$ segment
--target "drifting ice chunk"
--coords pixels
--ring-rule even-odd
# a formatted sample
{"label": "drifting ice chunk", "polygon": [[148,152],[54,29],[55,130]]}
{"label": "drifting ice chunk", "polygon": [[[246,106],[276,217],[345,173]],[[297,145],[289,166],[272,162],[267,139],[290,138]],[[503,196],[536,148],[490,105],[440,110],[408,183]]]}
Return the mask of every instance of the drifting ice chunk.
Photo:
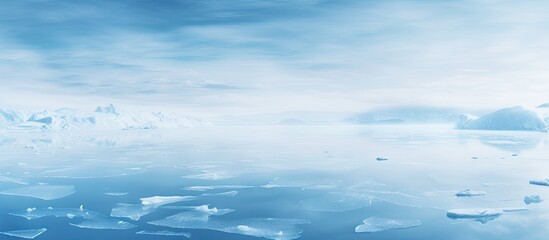
{"label": "drifting ice chunk", "polygon": [[491,220],[493,220],[501,216],[504,212],[503,210],[499,209],[455,209],[451,210],[447,210],[447,217],[453,219],[473,219],[482,223],[485,223]]}
{"label": "drifting ice chunk", "polygon": [[233,197],[237,195],[238,193],[238,191],[227,191],[229,192],[215,193],[208,193],[202,195],[204,196],[220,196]]}
{"label": "drifting ice chunk", "polygon": [[416,227],[422,225],[421,221],[417,220],[402,220],[388,219],[375,217],[371,217],[364,220],[363,224],[359,225],[355,228],[355,232],[360,233],[370,233],[384,231],[394,229],[403,229]]}
{"label": "drifting ice chunk", "polygon": [[8,236],[22,238],[29,239],[33,239],[45,232],[48,229],[44,228],[40,228],[42,229],[21,230],[12,231],[0,232],[0,234],[2,234]]}
{"label": "drifting ice chunk", "polygon": [[548,179],[538,180],[533,180],[529,181],[530,184],[535,185],[545,186],[549,186],[549,177]]}
{"label": "drifting ice chunk", "polygon": [[4,176],[0,176],[0,182],[14,183],[17,184],[24,185],[28,184],[28,183],[21,179],[17,178],[13,178]]}
{"label": "drifting ice chunk", "polygon": [[232,178],[235,176],[233,175],[225,172],[215,171],[202,171],[202,173],[185,176],[183,177],[186,178],[190,179],[207,180],[220,180]]}
{"label": "drifting ice chunk", "polygon": [[254,186],[235,185],[221,185],[219,186],[193,186],[184,188],[183,190],[192,191],[203,191],[219,189],[236,189],[251,188]]}
{"label": "drifting ice chunk", "polygon": [[486,192],[480,191],[474,191],[470,189],[468,189],[459,192],[455,194],[457,197],[467,197],[482,196],[486,195]]}
{"label": "drifting ice chunk", "polygon": [[142,205],[146,205],[159,206],[163,205],[177,202],[194,200],[196,198],[192,196],[152,196],[154,197],[140,198]]}
{"label": "drifting ice chunk", "polygon": [[47,185],[37,185],[39,186],[34,186],[18,188],[5,190],[0,192],[0,194],[7,195],[18,196],[22,196],[36,198],[46,200],[50,200],[59,199],[70,195],[76,192],[75,191],[74,186],[69,186]]}
{"label": "drifting ice chunk", "polygon": [[344,212],[363,208],[371,206],[373,199],[373,197],[366,195],[359,196],[355,195],[348,195],[332,194],[330,195],[324,196],[306,199],[301,201],[301,203],[304,209],[309,211],[328,212]]}
{"label": "drifting ice chunk", "polygon": [[148,235],[167,236],[180,236],[184,237],[189,238],[191,237],[191,233],[186,232],[182,232],[164,231],[152,231],[142,230],[144,231],[136,232],[136,234],[144,235]]}
{"label": "drifting ice chunk", "polygon": [[155,211],[157,209],[156,208],[149,206],[144,206],[140,204],[118,204],[118,206],[112,209],[111,212],[110,216],[113,217],[121,217],[128,218],[134,221],[138,221],[141,217],[149,214]]}
{"label": "drifting ice chunk", "polygon": [[121,221],[114,219],[103,217],[105,218],[95,218],[87,219],[84,221],[80,223],[76,224],[71,223],[70,225],[86,229],[103,229],[118,230],[122,230],[131,229],[137,227],[136,225],[123,221]]}
{"label": "drifting ice chunk", "polygon": [[376,160],[379,161],[386,161],[389,159],[385,157],[377,157]]}
{"label": "drifting ice chunk", "polygon": [[540,196],[536,195],[532,196],[525,196],[524,199],[525,204],[530,205],[528,204],[537,203],[541,203],[543,200]]}
{"label": "drifting ice chunk", "polygon": [[46,217],[60,217],[72,219],[83,219],[82,223],[71,223],[71,225],[82,228],[95,229],[128,229],[136,227],[135,225],[126,222],[113,219],[96,212],[86,210],[82,208],[55,208],[50,207],[41,209],[31,208],[26,209],[28,210],[11,213],[11,215],[23,217],[29,220],[41,218]]}
{"label": "drifting ice chunk", "polygon": [[107,192],[103,194],[106,194],[104,195],[113,196],[123,196],[129,194],[126,192]]}
{"label": "drifting ice chunk", "polygon": [[149,222],[153,225],[187,229],[202,229],[219,231],[229,233],[238,234],[276,240],[290,240],[299,238],[302,232],[302,230],[295,225],[310,223],[308,221],[299,219],[251,218],[253,219],[232,220],[206,219],[190,219],[179,214],[166,218],[166,219]]}

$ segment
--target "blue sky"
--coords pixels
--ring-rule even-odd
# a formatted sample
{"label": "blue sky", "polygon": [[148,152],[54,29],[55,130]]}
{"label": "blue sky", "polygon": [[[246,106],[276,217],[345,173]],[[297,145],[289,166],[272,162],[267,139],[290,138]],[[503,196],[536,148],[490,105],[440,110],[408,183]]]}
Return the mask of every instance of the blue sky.
{"label": "blue sky", "polygon": [[462,0],[435,1],[265,0],[94,0],[22,0],[3,2],[0,8],[0,41],[1,105],[19,107],[88,107],[110,103],[147,108],[173,108],[199,114],[273,113],[291,111],[356,112],[378,107],[400,105],[429,105],[471,108],[494,108],[512,105],[533,105],[549,101],[549,28],[549,3],[544,1]]}

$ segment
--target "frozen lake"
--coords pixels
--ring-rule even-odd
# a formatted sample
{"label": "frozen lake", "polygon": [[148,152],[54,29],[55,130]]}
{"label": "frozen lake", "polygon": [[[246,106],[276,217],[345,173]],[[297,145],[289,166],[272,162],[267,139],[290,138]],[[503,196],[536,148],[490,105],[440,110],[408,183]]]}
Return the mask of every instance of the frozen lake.
{"label": "frozen lake", "polygon": [[0,239],[11,239],[15,236],[39,239],[187,239],[293,239],[495,239],[545,239],[549,234],[549,186],[543,186],[543,180],[549,178],[549,135],[539,132],[454,130],[450,125],[233,125],[229,126],[209,126],[178,130],[143,130],[108,132],[4,133],[0,136],[0,231],[4,232]]}

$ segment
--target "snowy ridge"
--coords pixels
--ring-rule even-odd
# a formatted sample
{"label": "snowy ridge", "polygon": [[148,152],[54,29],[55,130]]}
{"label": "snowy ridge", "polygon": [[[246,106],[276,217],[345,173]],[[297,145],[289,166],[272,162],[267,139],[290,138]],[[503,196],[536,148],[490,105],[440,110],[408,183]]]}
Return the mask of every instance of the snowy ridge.
{"label": "snowy ridge", "polygon": [[517,107],[513,107],[501,109],[491,113],[486,114],[480,117],[478,117],[471,115],[462,115],[456,124],[456,128],[460,129],[483,130],[503,130],[526,131],[534,131],[547,132],[549,129],[549,110],[540,107],[536,108],[530,108],[519,106]]}
{"label": "snowy ridge", "polygon": [[75,109],[64,108],[53,111],[47,111],[27,113],[14,110],[0,109],[0,129],[17,130],[29,130],[50,131],[67,130],[90,129],[113,130],[147,129],[166,128],[184,128],[206,123],[204,121],[187,117],[176,113],[150,112],[131,112],[121,111],[111,104],[104,107],[99,106],[92,112]]}

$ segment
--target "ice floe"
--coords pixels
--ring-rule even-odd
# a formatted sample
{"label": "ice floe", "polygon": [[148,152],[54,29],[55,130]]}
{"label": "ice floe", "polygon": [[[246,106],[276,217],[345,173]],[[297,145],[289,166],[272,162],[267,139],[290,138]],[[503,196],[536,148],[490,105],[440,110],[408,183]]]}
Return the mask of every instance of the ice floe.
{"label": "ice floe", "polygon": [[192,191],[203,191],[221,189],[236,189],[253,188],[253,186],[239,185],[220,185],[218,186],[194,186],[183,188],[183,190]]}
{"label": "ice floe", "polygon": [[0,194],[5,195],[20,196],[36,198],[46,200],[53,200],[63,198],[72,194],[76,192],[74,186],[50,185],[36,185],[38,186],[33,186],[17,188],[9,189],[1,191],[0,190]]}
{"label": "ice floe", "polygon": [[113,217],[121,217],[128,218],[134,221],[138,221],[141,217],[149,214],[157,210],[155,209],[157,208],[149,206],[145,206],[141,204],[118,204],[116,207],[111,210],[110,216]]}
{"label": "ice floe", "polygon": [[296,239],[300,237],[303,230],[297,227],[297,225],[310,223],[306,220],[298,219],[257,218],[235,220],[210,219],[206,218],[195,218],[185,214],[178,214],[165,219],[149,222],[151,225],[163,226],[175,228],[190,229],[199,229],[212,230],[230,233],[276,240],[287,240]]}
{"label": "ice floe", "polygon": [[238,191],[227,191],[229,192],[213,193],[207,193],[201,195],[203,196],[220,196],[233,197],[237,195],[238,193]]}
{"label": "ice floe", "polygon": [[528,205],[534,203],[539,203],[543,202],[543,200],[540,196],[536,195],[531,195],[533,196],[525,196],[524,199],[524,203]]}
{"label": "ice floe", "polygon": [[545,186],[549,186],[549,178],[547,179],[537,180],[533,180],[529,181],[530,184],[535,185]]}
{"label": "ice floe", "polygon": [[344,212],[362,208],[371,206],[374,199],[374,197],[367,195],[349,195],[332,194],[323,196],[302,200],[301,202],[303,209],[310,211],[327,212]]}
{"label": "ice floe", "polygon": [[504,213],[504,209],[483,209],[477,208],[475,209],[456,209],[448,210],[447,213],[447,217],[453,219],[472,219],[480,222],[485,223],[491,220],[493,220],[499,217]]}
{"label": "ice floe", "polygon": [[189,238],[193,235],[190,234],[192,233],[184,232],[164,231],[153,231],[141,230],[143,231],[136,232],[136,234],[143,235],[148,235],[165,236],[184,237]]}
{"label": "ice floe", "polygon": [[389,159],[386,157],[376,157],[376,160],[379,161],[386,161]]}
{"label": "ice floe", "polygon": [[69,224],[80,228],[95,229],[112,229],[116,230],[129,229],[136,227],[136,225],[123,221],[109,217],[99,213],[87,210],[82,206],[79,208],[54,208],[50,207],[46,208],[29,208],[23,211],[10,213],[11,215],[16,216],[23,217],[29,220],[37,219],[45,217],[56,217],[67,218],[72,220],[81,221],[76,223],[71,223]]}
{"label": "ice floe", "polygon": [[371,217],[364,220],[362,224],[355,227],[355,232],[360,233],[370,233],[390,230],[395,229],[403,229],[416,227],[422,225],[421,221],[417,220],[409,220],[391,219],[375,217]]}
{"label": "ice floe", "polygon": [[466,189],[466,190],[461,191],[455,194],[455,196],[460,197],[467,197],[482,196],[486,195],[486,192],[482,191],[475,191],[470,189]]}
{"label": "ice floe", "polygon": [[191,196],[152,196],[154,197],[150,197],[140,198],[141,202],[142,205],[159,206],[167,204],[179,202],[184,201],[188,201],[193,200],[197,197]]}
{"label": "ice floe", "polygon": [[103,194],[106,194],[104,195],[113,196],[124,196],[128,194],[127,192],[107,192]]}
{"label": "ice floe", "polygon": [[47,231],[47,229],[46,228],[42,228],[40,229],[20,230],[11,231],[7,231],[1,232],[0,233],[1,234],[8,236],[21,238],[28,239],[33,239],[37,237]]}

